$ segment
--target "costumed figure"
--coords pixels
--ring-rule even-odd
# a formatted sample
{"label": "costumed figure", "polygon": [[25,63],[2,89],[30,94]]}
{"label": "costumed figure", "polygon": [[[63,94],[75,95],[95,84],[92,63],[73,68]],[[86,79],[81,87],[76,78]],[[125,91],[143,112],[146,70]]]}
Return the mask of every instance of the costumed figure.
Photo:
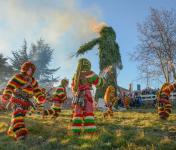
{"label": "costumed figure", "polygon": [[53,119],[54,118],[58,117],[59,112],[61,112],[61,108],[60,108],[61,106],[67,99],[66,87],[68,86],[69,82],[67,79],[63,79],[62,81],[61,79],[61,84],[59,86],[53,94],[52,98],[53,106],[52,104],[51,109],[45,110],[44,109],[43,116],[52,115],[53,115]]}
{"label": "costumed figure", "polygon": [[158,107],[158,113],[161,119],[166,119],[168,118],[170,113],[171,113],[171,110],[172,106],[170,100],[169,101],[170,93],[173,92],[176,88],[176,83],[171,84],[167,83],[164,83],[162,87],[158,93],[157,97]]}
{"label": "costumed figure", "polygon": [[[37,99],[33,99],[33,104],[34,102],[35,107],[30,106],[32,107],[31,108],[28,112],[29,115],[32,115],[33,113],[42,114],[42,112],[44,108],[44,104],[39,104],[37,103]],[[45,88],[40,88],[41,91],[43,96],[46,98],[45,105],[47,101],[46,90]]]}
{"label": "costumed figure", "polygon": [[124,93],[123,102],[125,108],[128,109],[130,108],[130,97],[128,96]]}
{"label": "costumed figure", "polygon": [[101,87],[104,85],[104,81],[103,78],[101,78],[92,71],[91,70],[91,63],[85,58],[81,58],[78,63],[77,70],[73,78],[72,85],[72,90],[74,95],[73,104],[73,108],[72,129],[73,133],[80,134],[82,130],[82,126],[85,133],[92,133],[96,132],[96,128],[93,110],[93,99],[91,94],[92,86],[93,85],[95,85],[97,87]]}
{"label": "costumed figure", "polygon": [[107,107],[107,111],[103,114],[104,118],[109,116],[110,117],[114,116],[113,115],[113,111],[112,108],[118,100],[118,97],[115,96],[115,88],[114,87],[110,85],[106,90],[104,97],[105,105]]}
{"label": "costumed figure", "polygon": [[26,127],[25,128],[24,118],[28,110],[31,105],[34,107],[33,103],[31,102],[31,98],[35,97],[34,98],[38,101],[37,102],[41,104],[45,102],[45,98],[42,94],[37,82],[33,76],[34,73],[36,69],[34,64],[31,62],[25,62],[21,67],[20,73],[15,74],[12,78],[8,83],[3,93],[2,99],[3,103],[7,103],[11,105],[13,110],[11,123],[8,132],[7,130],[7,135],[15,139],[16,140],[24,139],[27,135],[28,131]]}

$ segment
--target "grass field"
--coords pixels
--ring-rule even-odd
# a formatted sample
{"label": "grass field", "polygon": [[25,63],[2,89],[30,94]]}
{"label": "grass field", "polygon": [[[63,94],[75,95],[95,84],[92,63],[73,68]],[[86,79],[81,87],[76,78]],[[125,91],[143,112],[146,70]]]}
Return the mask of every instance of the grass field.
{"label": "grass field", "polygon": [[75,149],[88,150],[90,149],[95,150],[146,150],[176,150],[176,113],[172,113],[168,121],[164,121],[160,120],[154,110],[148,110],[134,110],[119,112],[114,112],[114,118],[105,120],[102,117],[102,112],[96,112],[96,120],[98,129],[98,133],[92,137],[88,135],[73,136],[69,129],[71,111],[68,110],[62,111],[60,115],[55,121],[48,118],[43,120],[38,115],[34,115],[26,118],[26,123],[29,130],[29,135],[26,141],[20,142],[15,142],[10,138],[5,135],[7,130],[10,119],[10,114],[0,112],[0,150],[56,150],[54,149],[69,150]]}

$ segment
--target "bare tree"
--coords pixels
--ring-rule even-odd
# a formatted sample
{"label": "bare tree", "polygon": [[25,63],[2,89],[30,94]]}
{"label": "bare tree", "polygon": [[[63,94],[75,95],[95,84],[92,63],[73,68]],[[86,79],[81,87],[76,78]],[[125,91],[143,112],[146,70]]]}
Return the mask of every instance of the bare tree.
{"label": "bare tree", "polygon": [[170,82],[171,78],[171,74],[173,74],[173,76],[176,80],[175,68],[174,65],[176,62],[176,11],[174,10],[159,10],[152,8],[151,7],[150,14],[143,23],[139,24],[138,23],[139,41],[140,41],[134,56],[132,54],[133,60],[139,62],[138,68],[141,73],[145,74],[151,78],[159,78],[160,76],[164,76],[166,82]]}

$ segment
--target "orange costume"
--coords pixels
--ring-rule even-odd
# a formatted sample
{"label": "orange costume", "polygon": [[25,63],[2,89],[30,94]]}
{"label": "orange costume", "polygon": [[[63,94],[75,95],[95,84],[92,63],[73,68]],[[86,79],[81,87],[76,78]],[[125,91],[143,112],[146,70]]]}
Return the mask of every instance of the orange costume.
{"label": "orange costume", "polygon": [[123,104],[124,102],[124,107],[128,109],[129,109],[130,99],[126,94],[124,97]]}
{"label": "orange costume", "polygon": [[103,114],[105,116],[103,117],[110,116],[112,117],[113,116],[113,112],[112,108],[115,104],[118,99],[118,97],[115,97],[115,88],[112,86],[108,86],[108,88],[107,88],[104,96],[105,106],[107,107],[107,111]]}
{"label": "orange costume", "polygon": [[171,84],[167,83],[166,83],[162,86],[161,90],[160,90],[157,99],[158,97],[158,113],[161,119],[166,119],[168,118],[170,113],[171,113],[171,109],[172,107],[171,103],[169,99],[170,95],[170,93],[176,89],[176,83]]}

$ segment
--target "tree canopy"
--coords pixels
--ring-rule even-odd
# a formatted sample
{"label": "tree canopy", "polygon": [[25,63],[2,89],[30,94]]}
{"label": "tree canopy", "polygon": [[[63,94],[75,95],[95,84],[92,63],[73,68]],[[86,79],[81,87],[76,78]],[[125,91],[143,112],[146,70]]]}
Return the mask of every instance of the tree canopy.
{"label": "tree canopy", "polygon": [[54,73],[59,70],[60,67],[52,69],[49,68],[50,63],[51,63],[54,50],[46,43],[45,42],[45,41],[41,39],[36,42],[37,43],[32,43],[30,49],[28,49],[26,40],[24,40],[24,43],[21,49],[12,51],[12,53],[13,57],[10,59],[12,64],[12,66],[15,72],[19,71],[20,67],[23,63],[27,61],[31,61],[35,64],[37,69],[34,75],[38,81],[42,84],[47,84],[51,82],[56,82],[58,78],[59,77],[54,77]]}

